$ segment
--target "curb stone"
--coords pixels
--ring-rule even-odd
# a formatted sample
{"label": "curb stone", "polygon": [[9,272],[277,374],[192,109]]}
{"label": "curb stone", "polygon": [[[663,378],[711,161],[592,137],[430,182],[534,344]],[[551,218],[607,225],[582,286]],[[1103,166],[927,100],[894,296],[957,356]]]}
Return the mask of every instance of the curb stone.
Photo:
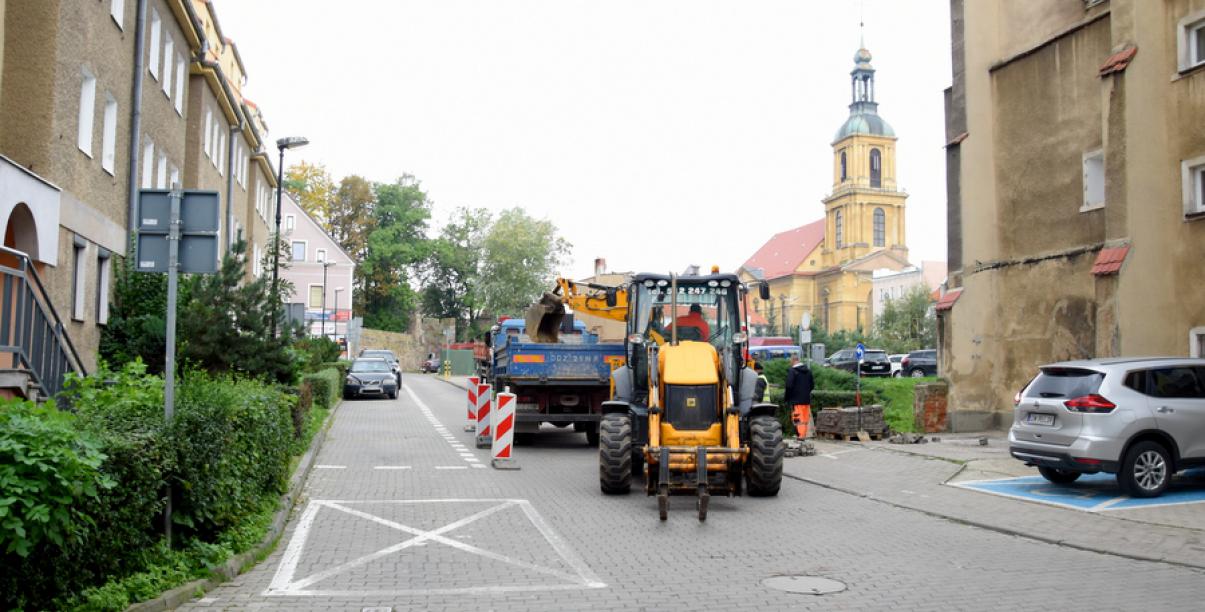
{"label": "curb stone", "polygon": [[258,557],[267,555],[274,549],[284,531],[293,508],[312,469],[316,457],[338,410],[343,403],[341,399],[330,412],[321,427],[315,434],[305,454],[301,458],[289,481],[289,489],[281,498],[281,503],[263,540],[251,550],[231,557],[223,564],[210,568],[214,577],[193,581],[167,591],[153,599],[133,604],[127,608],[125,612],[160,612],[174,609],[215,588],[225,581],[231,580],[256,564]]}

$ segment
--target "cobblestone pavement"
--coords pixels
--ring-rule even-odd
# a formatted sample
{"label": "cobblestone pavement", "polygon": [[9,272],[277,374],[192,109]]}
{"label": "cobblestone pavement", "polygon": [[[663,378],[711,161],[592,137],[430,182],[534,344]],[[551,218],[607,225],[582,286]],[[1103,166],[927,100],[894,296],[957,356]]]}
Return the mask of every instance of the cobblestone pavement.
{"label": "cobblestone pavement", "polygon": [[[1197,609],[1205,593],[1205,571],[1088,552],[977,528],[791,478],[777,498],[713,498],[707,522],[697,522],[691,498],[674,498],[668,522],[658,521],[655,499],[642,495],[604,496],[598,491],[596,451],[587,447],[584,435],[558,430],[543,433],[535,444],[516,448],[519,472],[470,467],[488,462],[487,452],[473,448],[471,434],[461,431],[465,412],[463,391],[427,376],[409,375],[399,400],[355,401],[342,405],[292,520],[276,551],[254,569],[185,607],[196,610],[255,609],[324,610],[475,610],[934,609],[1015,610],[1023,607],[1095,610]],[[768,577],[797,573],[844,581],[846,591],[824,596],[789,594],[761,586]],[[791,458],[792,471],[807,465]]]}

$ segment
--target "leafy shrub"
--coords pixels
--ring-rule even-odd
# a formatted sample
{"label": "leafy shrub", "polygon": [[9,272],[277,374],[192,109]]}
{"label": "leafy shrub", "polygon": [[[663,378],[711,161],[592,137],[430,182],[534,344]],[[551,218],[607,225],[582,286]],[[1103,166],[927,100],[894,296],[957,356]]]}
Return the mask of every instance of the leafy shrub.
{"label": "leafy shrub", "polygon": [[312,389],[314,406],[323,409],[330,409],[336,404],[342,393],[344,377],[339,375],[339,370],[332,368],[327,368],[316,372],[304,375],[302,379],[303,384],[308,383]]}
{"label": "leafy shrub", "polygon": [[176,511],[173,522],[186,527],[185,533],[208,539],[255,511],[264,495],[282,492],[286,483],[292,428],[292,398],[278,389],[245,379],[212,378],[200,373],[191,373],[181,388],[175,417],[170,426],[173,445],[177,450],[177,482],[172,485]]}
{"label": "leafy shrub", "polygon": [[305,358],[303,366],[306,371],[312,371],[324,364],[337,361],[341,353],[341,349],[338,343],[325,336],[318,337],[308,337],[300,339],[293,343],[292,347],[303,354]]}
{"label": "leafy shrub", "polygon": [[[813,392],[811,408],[815,411],[825,408],[851,407],[857,405],[856,391],[832,391],[822,390]],[[862,392],[861,405],[866,406],[882,403],[880,395],[875,391],[863,388]]]}
{"label": "leafy shrub", "polygon": [[303,381],[299,389],[298,398],[292,411],[292,416],[295,438],[300,439],[304,433],[304,428],[313,405],[313,389],[312,384],[308,381]]}
{"label": "leafy shrub", "polygon": [[338,370],[341,380],[346,377],[351,366],[352,362],[348,360],[340,360],[321,364],[312,371],[320,371],[324,369],[331,368]]}

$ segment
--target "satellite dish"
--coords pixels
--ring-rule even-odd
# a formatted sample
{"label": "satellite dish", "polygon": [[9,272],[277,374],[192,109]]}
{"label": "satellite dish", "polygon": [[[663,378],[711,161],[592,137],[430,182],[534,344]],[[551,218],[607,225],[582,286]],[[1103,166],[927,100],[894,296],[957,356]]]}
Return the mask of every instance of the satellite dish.
{"label": "satellite dish", "polygon": [[810,312],[805,311],[802,316],[801,325],[801,330],[809,330],[812,322]]}

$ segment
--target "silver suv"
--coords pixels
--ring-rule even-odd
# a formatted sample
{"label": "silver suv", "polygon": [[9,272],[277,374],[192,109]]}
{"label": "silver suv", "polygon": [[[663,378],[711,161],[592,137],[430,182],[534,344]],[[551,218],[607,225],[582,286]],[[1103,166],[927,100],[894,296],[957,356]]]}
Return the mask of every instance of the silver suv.
{"label": "silver suv", "polygon": [[1009,433],[1011,456],[1039,468],[1041,475],[1052,482],[1066,484],[1076,480],[1081,473],[1113,472],[1123,490],[1135,497],[1155,497],[1166,491],[1174,472],[1205,464],[1205,359],[1171,358],[1111,358],[1057,363],[1041,367],[1036,377],[1014,398],[1014,421]]}

